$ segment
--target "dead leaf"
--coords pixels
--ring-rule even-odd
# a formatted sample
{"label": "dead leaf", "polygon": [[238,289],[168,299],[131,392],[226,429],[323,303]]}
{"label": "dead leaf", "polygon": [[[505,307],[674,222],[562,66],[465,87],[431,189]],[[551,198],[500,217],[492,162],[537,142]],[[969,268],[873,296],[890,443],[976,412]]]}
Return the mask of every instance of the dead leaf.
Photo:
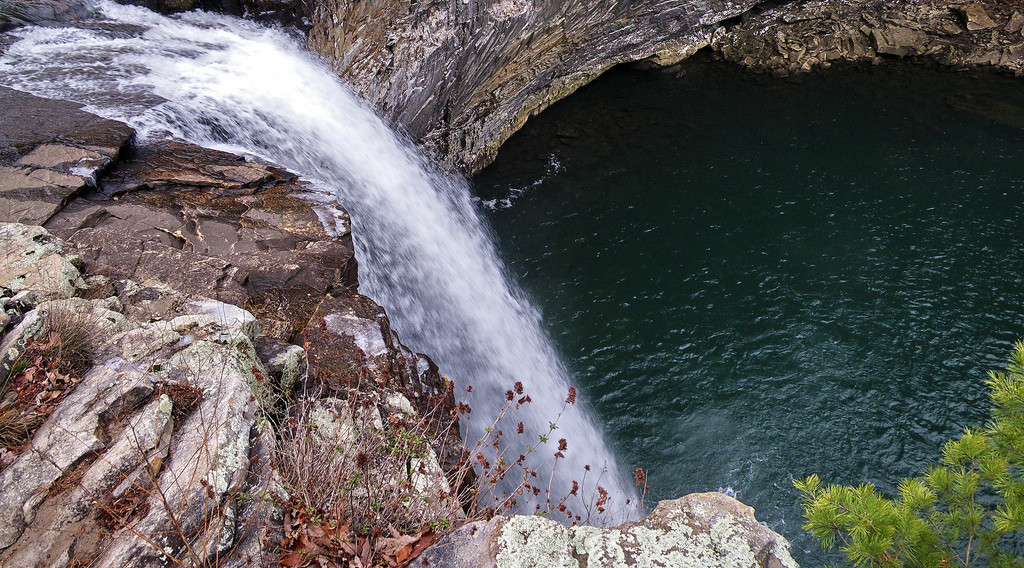
{"label": "dead leaf", "polygon": [[281,555],[280,565],[285,567],[292,568],[300,566],[302,560],[302,556],[296,551],[289,551]]}
{"label": "dead leaf", "polygon": [[406,547],[416,543],[420,538],[399,533],[397,537],[392,538],[380,539],[378,545],[378,549],[383,550],[385,554],[396,556],[398,551]]}
{"label": "dead leaf", "polygon": [[432,532],[428,532],[421,535],[419,539],[415,544],[411,556],[413,558],[419,556],[425,549],[433,544],[438,540],[438,536]]}
{"label": "dead leaf", "polygon": [[412,544],[408,544],[395,552],[394,556],[396,564],[403,565],[411,555],[414,548]]}
{"label": "dead leaf", "polygon": [[360,559],[362,560],[363,564],[369,565],[371,561],[373,553],[374,552],[371,546],[369,539],[365,537],[360,537],[361,543],[360,547],[361,549]]}

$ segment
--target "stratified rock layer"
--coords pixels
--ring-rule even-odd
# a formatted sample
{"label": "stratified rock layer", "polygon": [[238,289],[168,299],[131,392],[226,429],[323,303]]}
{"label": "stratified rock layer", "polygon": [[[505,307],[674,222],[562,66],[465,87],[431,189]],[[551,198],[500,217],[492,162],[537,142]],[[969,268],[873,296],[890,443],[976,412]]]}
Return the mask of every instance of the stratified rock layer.
{"label": "stratified rock layer", "polygon": [[493,159],[500,145],[532,116],[616,64],[639,61],[648,66],[669,66],[709,45],[727,59],[752,68],[785,74],[809,70],[841,60],[876,60],[880,57],[928,56],[947,66],[993,65],[1019,73],[1024,69],[1024,17],[1013,3],[942,0],[927,3],[889,0],[818,0],[787,2],[759,2],[755,0],[638,0],[631,2],[572,0],[474,0],[450,2],[320,0],[313,13],[309,44],[332,62],[337,72],[386,116],[436,153],[443,163],[474,173]]}
{"label": "stratified rock layer", "polygon": [[618,63],[650,59],[661,65],[673,64],[707,45],[718,22],[738,15],[756,4],[756,0],[638,0],[627,2],[584,0],[479,0],[444,2],[393,0],[367,2],[324,0],[317,3],[309,42],[313,49],[326,57],[357,92],[450,165],[474,171],[492,161],[500,145],[529,118]]}
{"label": "stratified rock layer", "polygon": [[723,29],[713,38],[712,47],[725,59],[756,70],[769,71],[783,75],[825,67],[837,61],[871,61],[876,63],[887,57],[927,57],[943,65],[955,67],[994,66],[1020,75],[1024,70],[1024,17],[1021,13],[1022,8],[1011,3],[967,3],[942,0],[927,3],[835,0],[814,0],[783,5],[752,13],[738,24]]}

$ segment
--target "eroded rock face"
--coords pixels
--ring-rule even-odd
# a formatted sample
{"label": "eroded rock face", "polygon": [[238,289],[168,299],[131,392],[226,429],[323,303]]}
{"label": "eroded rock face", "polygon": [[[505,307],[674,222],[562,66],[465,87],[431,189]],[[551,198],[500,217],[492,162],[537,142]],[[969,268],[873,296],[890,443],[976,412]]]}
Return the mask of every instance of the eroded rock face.
{"label": "eroded rock face", "polygon": [[828,66],[837,61],[878,61],[885,57],[927,57],[951,67],[994,66],[1019,74],[1024,73],[1024,36],[1019,32],[1024,25],[1024,16],[1011,4],[990,2],[966,4],[945,0],[925,3],[902,2],[816,0],[783,5],[752,13],[743,21],[716,34],[711,46],[725,59],[756,70],[770,71],[782,75]]}
{"label": "eroded rock face", "polygon": [[[457,466],[465,451],[456,429],[450,430],[451,421],[455,415],[455,402],[450,381],[440,375],[437,365],[425,354],[415,353],[400,342],[398,335],[392,329],[383,308],[366,296],[352,294],[344,296],[325,298],[300,335],[308,357],[309,369],[301,392],[318,397],[347,396],[351,391],[375,401],[380,408],[408,406],[408,412],[426,417],[436,452],[442,465],[449,471]],[[401,400],[404,404],[394,404],[391,400]]]}
{"label": "eroded rock face", "polygon": [[[341,293],[356,288],[357,271],[347,213],[333,203],[316,203],[306,185],[287,172],[268,165],[245,161],[237,156],[177,142],[160,142],[138,148],[101,180],[99,191],[90,192],[55,214],[45,226],[80,249],[85,271],[115,280],[131,279],[149,289],[157,282],[177,291],[210,297],[238,305],[252,305],[266,336],[287,341],[304,325],[325,295]],[[152,289],[144,294],[159,296]]]}
{"label": "eroded rock face", "polygon": [[413,565],[420,568],[442,566],[453,568],[527,568],[539,566],[565,568],[626,567],[666,567],[795,568],[787,540],[756,521],[752,508],[720,493],[690,494],[678,500],[662,501],[644,521],[607,529],[591,527],[566,527],[554,521],[536,516],[498,517],[490,521],[473,523],[456,531],[427,551]]}
{"label": "eroded rock face", "polygon": [[444,164],[474,173],[493,159],[499,146],[529,118],[617,63],[640,61],[651,66],[669,66],[708,45],[727,60],[784,75],[829,65],[838,60],[876,61],[881,57],[930,57],[947,66],[994,65],[1020,74],[1024,69],[1024,18],[1013,3],[953,1],[809,0],[786,2],[695,0],[595,2],[580,0],[475,0],[445,3],[398,0],[359,2],[322,0],[315,8],[309,42],[313,49],[332,61],[336,71],[383,114],[433,151]]}
{"label": "eroded rock face", "polygon": [[475,171],[491,161],[502,143],[529,118],[618,63],[652,58],[659,64],[673,64],[707,45],[718,22],[738,15],[758,3],[754,0],[637,0],[629,2],[574,0],[480,0],[445,2],[406,0],[363,2],[320,0],[312,16],[311,47],[332,62],[337,72],[363,97],[373,103],[385,117],[403,126],[414,138],[423,142],[449,165]]}

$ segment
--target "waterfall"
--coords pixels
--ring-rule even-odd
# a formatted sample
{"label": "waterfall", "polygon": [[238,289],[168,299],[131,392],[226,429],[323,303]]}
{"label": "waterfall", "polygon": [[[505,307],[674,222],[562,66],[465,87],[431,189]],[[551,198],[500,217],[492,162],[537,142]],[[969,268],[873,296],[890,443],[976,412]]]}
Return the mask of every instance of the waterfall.
{"label": "waterfall", "polygon": [[[438,174],[410,145],[363,105],[326,66],[304,51],[298,41],[284,32],[230,17],[194,11],[171,19],[140,8],[105,1],[95,4],[96,20],[77,23],[75,28],[29,27],[10,32],[19,38],[0,59],[0,83],[32,93],[83,102],[91,112],[130,123],[142,139],[173,136],[206,146],[260,157],[293,170],[350,211],[360,267],[361,291],[383,305],[406,345],[431,355],[457,386],[474,385],[470,401],[478,428],[496,413],[513,382],[522,381],[534,402],[527,407],[526,434],[534,444],[558,413],[570,385],[568,373],[542,329],[538,312],[505,272],[465,181]],[[600,482],[619,504],[635,496],[584,404],[576,404],[560,418],[554,439],[567,438],[570,447],[555,472],[554,496],[564,494],[586,465],[609,468]],[[537,451],[547,462],[558,447],[551,441]]]}

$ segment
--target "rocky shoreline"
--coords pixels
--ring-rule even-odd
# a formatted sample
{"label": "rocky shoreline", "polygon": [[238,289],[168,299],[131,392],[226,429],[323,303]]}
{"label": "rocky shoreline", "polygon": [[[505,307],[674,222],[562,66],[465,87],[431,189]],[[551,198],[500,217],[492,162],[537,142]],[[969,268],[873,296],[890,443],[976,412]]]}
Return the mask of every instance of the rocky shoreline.
{"label": "rocky shoreline", "polygon": [[1020,76],[1024,71],[1024,9],[1001,3],[969,3],[946,1],[919,3],[885,1],[853,2],[820,0],[788,4],[746,14],[738,23],[724,26],[714,34],[709,46],[724,59],[750,69],[769,72],[782,76],[827,67],[838,61],[881,63],[884,58],[927,57],[942,65],[955,68],[994,67]]}

